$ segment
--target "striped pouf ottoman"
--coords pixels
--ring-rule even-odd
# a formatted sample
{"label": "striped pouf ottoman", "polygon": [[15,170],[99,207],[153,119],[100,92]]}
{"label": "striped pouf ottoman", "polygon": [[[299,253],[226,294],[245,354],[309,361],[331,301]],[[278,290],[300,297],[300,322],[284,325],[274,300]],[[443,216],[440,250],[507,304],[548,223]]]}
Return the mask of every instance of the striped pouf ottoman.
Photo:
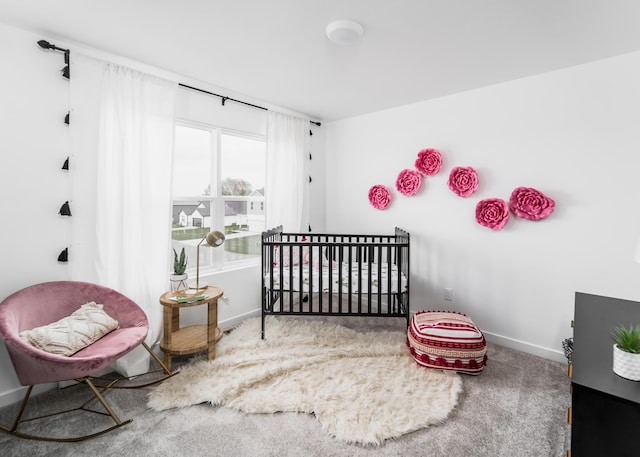
{"label": "striped pouf ottoman", "polygon": [[407,344],[413,357],[419,365],[430,368],[450,370],[473,375],[477,375],[481,373],[487,361],[486,348],[486,341],[483,334],[468,316],[462,313],[447,311],[418,311],[411,319],[407,334]]}

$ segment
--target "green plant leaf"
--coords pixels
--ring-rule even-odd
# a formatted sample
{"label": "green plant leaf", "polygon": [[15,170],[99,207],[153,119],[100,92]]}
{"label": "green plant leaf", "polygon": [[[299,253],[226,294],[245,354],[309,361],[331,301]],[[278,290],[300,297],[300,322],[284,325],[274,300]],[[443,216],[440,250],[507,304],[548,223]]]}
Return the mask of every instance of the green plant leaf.
{"label": "green plant leaf", "polygon": [[621,350],[631,353],[640,353],[640,324],[636,326],[630,325],[628,328],[622,325],[621,325],[612,330],[612,336],[615,343]]}
{"label": "green plant leaf", "polygon": [[179,257],[174,247],[173,251],[174,253],[174,274],[180,275],[185,273],[188,259],[186,256],[184,247],[183,247]]}

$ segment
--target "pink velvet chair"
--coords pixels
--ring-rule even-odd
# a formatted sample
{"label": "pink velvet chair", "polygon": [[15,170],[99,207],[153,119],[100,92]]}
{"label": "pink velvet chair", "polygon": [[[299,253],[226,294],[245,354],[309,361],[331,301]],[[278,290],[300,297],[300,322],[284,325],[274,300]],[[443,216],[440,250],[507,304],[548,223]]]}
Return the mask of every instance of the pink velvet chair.
{"label": "pink velvet chair", "polygon": [[[0,303],[0,334],[4,341],[20,383],[28,387],[19,412],[12,427],[0,426],[1,430],[25,438],[53,441],[79,441],[106,433],[130,422],[121,420],[107,403],[99,388],[103,391],[113,387],[117,380],[105,385],[92,381],[91,376],[141,344],[149,351],[166,375],[162,380],[172,374],[144,342],[149,327],[145,313],[135,302],[115,290],[95,284],[70,281],[59,281],[38,284],[19,290]],[[51,438],[31,435],[17,431],[34,385],[74,379],[86,384],[116,424],[95,433],[73,438]],[[91,301],[103,305],[104,311],[118,322],[118,327],[95,342],[70,356],[58,355],[38,349],[20,338],[20,332],[52,323],[68,316],[82,305]],[[86,403],[80,407],[59,413],[81,410],[95,412],[84,408]]]}

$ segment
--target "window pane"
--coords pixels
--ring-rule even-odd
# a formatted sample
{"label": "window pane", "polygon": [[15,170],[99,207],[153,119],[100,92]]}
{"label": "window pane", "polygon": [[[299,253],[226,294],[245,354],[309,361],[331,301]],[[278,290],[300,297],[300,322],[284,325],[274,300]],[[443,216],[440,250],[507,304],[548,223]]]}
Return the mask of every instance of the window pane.
{"label": "window pane", "polygon": [[225,250],[225,263],[258,257],[261,255],[260,246],[260,235],[264,228],[264,212],[259,212],[255,210],[250,210],[250,202],[243,200],[225,200],[225,227],[226,239],[224,244]]}
{"label": "window pane", "polygon": [[255,258],[260,256],[260,233],[265,230],[264,197],[264,189],[266,169],[266,141],[222,133],[221,138],[221,175],[222,181],[221,192],[222,196],[246,196],[250,199],[225,199],[225,230],[227,237],[225,244],[225,262]]}
{"label": "window pane", "polygon": [[[209,201],[181,201],[173,200],[172,246],[179,256],[184,247],[187,258],[187,270],[196,269],[197,253],[197,245],[210,230],[208,224],[210,224]],[[213,258],[206,248],[202,247],[200,250],[200,267],[202,268],[213,264]],[[191,275],[190,279],[195,280],[195,276]]]}
{"label": "window pane", "polygon": [[176,125],[173,178],[173,196],[193,196],[210,195],[210,188],[212,169],[211,132],[207,130],[179,125]]}
{"label": "window pane", "polygon": [[248,196],[258,192],[260,196],[264,195],[264,189],[266,169],[266,157],[265,142],[260,140],[232,135],[222,133],[221,138],[221,163],[222,195],[241,196]]}
{"label": "window pane", "polygon": [[[209,230],[210,218],[210,201],[202,201],[196,197],[210,194],[213,162],[211,131],[182,125],[176,125],[173,176],[173,196],[178,197],[194,197],[187,200],[174,200],[172,216],[172,246],[179,255],[183,247],[188,259],[187,268],[191,269],[196,267],[197,252],[196,245]],[[200,267],[204,266],[206,262],[200,261]]]}

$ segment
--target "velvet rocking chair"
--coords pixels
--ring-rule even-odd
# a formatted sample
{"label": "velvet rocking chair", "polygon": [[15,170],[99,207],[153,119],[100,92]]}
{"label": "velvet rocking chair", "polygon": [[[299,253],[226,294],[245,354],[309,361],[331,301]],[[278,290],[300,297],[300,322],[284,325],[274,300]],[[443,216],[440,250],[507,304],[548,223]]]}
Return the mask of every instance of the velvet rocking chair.
{"label": "velvet rocking chair", "polygon": [[[0,303],[0,335],[3,339],[20,383],[28,387],[14,422],[11,426],[0,425],[0,430],[22,438],[50,441],[67,442],[80,441],[107,433],[131,422],[131,420],[122,421],[105,399],[104,393],[113,388],[139,388],[160,382],[174,375],[144,342],[148,331],[148,322],[144,311],[133,301],[115,290],[96,284],[72,281],[57,281],[32,285],[16,292]],[[107,318],[116,322],[116,328],[73,354],[67,355],[43,350],[27,341],[21,332],[49,326],[53,323],[66,322],[66,318],[88,302],[103,310]],[[88,386],[93,395],[90,400],[79,407],[44,416],[22,419],[34,385],[68,380],[75,380]],[[53,437],[34,435],[19,431],[18,427],[25,422],[76,411],[82,411],[110,416],[115,424],[86,435],[74,437]],[[141,344],[148,351],[164,373],[161,378],[145,384],[118,386],[118,382],[125,378],[118,378],[102,383],[92,376]],[[95,411],[87,406],[96,400],[101,404],[105,411]]]}

